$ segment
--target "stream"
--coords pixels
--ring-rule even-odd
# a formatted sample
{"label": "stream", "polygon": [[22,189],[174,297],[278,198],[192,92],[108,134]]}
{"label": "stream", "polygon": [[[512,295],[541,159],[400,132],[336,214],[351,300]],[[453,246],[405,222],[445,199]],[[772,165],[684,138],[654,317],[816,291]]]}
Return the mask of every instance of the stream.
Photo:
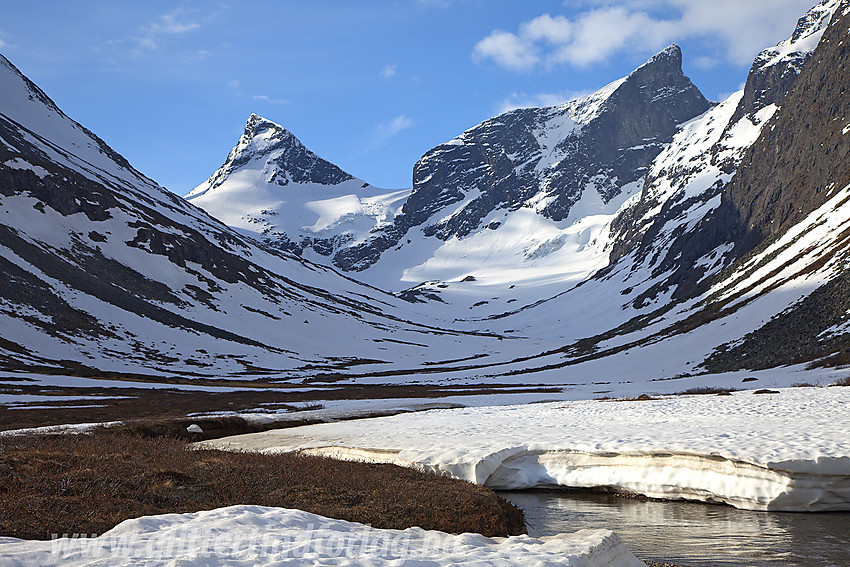
{"label": "stream", "polygon": [[673,563],[682,567],[709,567],[722,566],[751,567],[850,567],[850,513],[800,513],[760,512],[741,510],[728,506],[674,501],[652,501],[626,498],[605,494],[555,490],[541,491],[500,492],[501,496],[524,510],[529,536],[542,536],[574,531],[584,528],[607,528],[616,532],[632,552],[642,560]]}

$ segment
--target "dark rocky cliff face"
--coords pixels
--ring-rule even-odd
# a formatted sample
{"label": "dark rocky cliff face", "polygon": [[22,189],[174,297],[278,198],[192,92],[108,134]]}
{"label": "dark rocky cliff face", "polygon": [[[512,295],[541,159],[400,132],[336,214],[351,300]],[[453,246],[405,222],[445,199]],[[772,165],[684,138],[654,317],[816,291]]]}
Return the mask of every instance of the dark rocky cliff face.
{"label": "dark rocky cliff face", "polygon": [[483,220],[494,210],[534,206],[553,221],[565,219],[586,188],[591,185],[605,203],[619,194],[624,186],[641,179],[647,167],[669,141],[678,125],[706,111],[712,105],[681,71],[682,53],[675,44],[655,56],[620,83],[589,97],[557,107],[515,110],[486,121],[453,140],[426,153],[414,167],[414,190],[393,226],[385,229],[368,242],[341,251],[333,262],[344,270],[362,270],[378,260],[382,252],[396,245],[411,227],[423,225],[438,212],[465,200],[470,201],[453,215],[423,228],[424,235],[446,240],[453,236],[462,237],[479,228]]}
{"label": "dark rocky cliff face", "polygon": [[[783,234],[850,184],[850,3],[845,1],[833,17],[817,49],[785,100],[780,111],[747,153],[735,178],[723,191],[722,206],[714,223],[733,236],[738,255],[761,248]],[[811,294],[735,344],[721,346],[704,365],[710,372],[744,368],[754,369],[816,361],[820,364],[846,364],[850,358],[850,333],[846,332],[850,302],[850,271],[846,267],[850,252],[846,231],[832,241],[822,243],[826,252],[806,270],[815,270],[821,262],[834,261],[841,266],[830,279]]]}
{"label": "dark rocky cliff face", "polygon": [[839,11],[825,33],[819,47],[783,103],[781,110],[746,154],[736,176],[723,193],[724,221],[735,239],[739,254],[746,253],[768,238],[781,234],[825,202],[834,190],[843,189],[850,181],[850,136],[846,134],[847,118],[850,114],[850,40],[848,33],[850,18]]}
{"label": "dark rocky cliff face", "polygon": [[[820,169],[801,162],[815,147],[806,148],[792,141],[801,135],[794,115],[813,103],[813,88],[824,88],[831,78],[821,77],[819,86],[800,87],[794,96],[786,98],[812,57],[811,38],[826,26],[832,12],[826,0],[800,19],[791,38],[778,46],[764,50],[756,59],[749,73],[743,94],[717,142],[691,164],[673,164],[647,176],[642,197],[636,205],[621,212],[611,224],[615,237],[611,255],[612,263],[631,253],[641,263],[654,263],[653,276],[669,272],[669,276],[646,294],[651,297],[674,286],[673,298],[680,299],[697,292],[707,270],[701,259],[727,243],[736,245],[722,260],[727,265],[752,249],[769,233],[781,230],[773,214],[789,218],[792,208],[799,212],[794,218],[798,219],[812,208],[797,205],[798,198],[782,188],[782,180],[773,179],[775,169],[790,165],[798,184],[813,185],[829,167],[829,156]],[[734,128],[739,125],[763,127],[762,136],[753,146],[736,149]],[[718,197],[721,205],[686,229],[685,223],[677,222]],[[692,179],[714,170],[716,179],[713,185],[696,193],[685,190]],[[764,126],[757,113],[772,104],[781,105],[780,117]],[[664,183],[677,188],[677,193],[663,202],[658,201],[653,188]],[[643,220],[650,212],[659,209],[659,213],[647,223]],[[660,235],[667,232],[668,242],[660,242]],[[807,170],[806,182],[798,177]],[[840,80],[833,83],[841,90]],[[829,112],[829,105],[819,111]],[[797,108],[793,113],[787,105]]]}

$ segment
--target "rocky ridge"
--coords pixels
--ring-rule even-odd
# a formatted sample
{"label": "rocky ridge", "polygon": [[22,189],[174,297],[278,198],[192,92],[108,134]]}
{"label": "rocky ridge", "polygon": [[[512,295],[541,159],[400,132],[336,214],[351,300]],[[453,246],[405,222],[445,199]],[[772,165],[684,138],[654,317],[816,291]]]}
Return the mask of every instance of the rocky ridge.
{"label": "rocky ridge", "polygon": [[423,236],[446,240],[452,237],[462,238],[482,228],[482,220],[496,209],[514,210],[526,206],[555,221],[566,219],[585,191],[595,191],[605,204],[619,195],[625,185],[641,181],[648,166],[670,140],[678,125],[706,111],[712,105],[681,71],[682,55],[679,46],[671,45],[626,77],[589,96],[556,107],[518,109],[490,119],[426,153],[414,167],[413,191],[392,225],[380,228],[368,241],[340,250],[333,263],[344,270],[362,271],[375,263],[384,251],[396,245],[412,227],[423,225]]}
{"label": "rocky ridge", "polygon": [[753,155],[751,148],[759,134],[777,110],[814,51],[839,0],[823,0],[799,20],[791,38],[759,53],[751,69],[744,89],[687,127],[655,161],[649,169],[640,199],[618,212],[611,225],[611,260],[614,262],[631,253],[638,264],[649,268],[654,277],[666,272],[671,274],[637,299],[640,304],[649,301],[671,288],[676,299],[696,292],[699,284],[746,252],[737,242],[730,225],[736,213],[721,205],[720,195],[739,170],[745,154]]}

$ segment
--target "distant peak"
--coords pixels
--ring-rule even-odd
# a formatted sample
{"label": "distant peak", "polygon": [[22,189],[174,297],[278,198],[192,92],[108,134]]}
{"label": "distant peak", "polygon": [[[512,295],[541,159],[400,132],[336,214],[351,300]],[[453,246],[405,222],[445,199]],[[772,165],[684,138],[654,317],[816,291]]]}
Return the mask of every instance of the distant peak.
{"label": "distant peak", "polygon": [[275,133],[289,133],[285,128],[278,124],[259,115],[252,113],[247,121],[244,134],[245,137],[252,138],[260,134],[262,134],[270,130]]}
{"label": "distant peak", "polygon": [[290,183],[311,183],[319,185],[335,185],[355,178],[335,165],[321,158],[309,150],[290,132],[280,125],[253,112],[247,120],[244,132],[236,146],[231,150],[225,163],[203,184],[189,194],[194,197],[201,195],[223,184],[232,172],[255,161],[261,164],[266,183],[284,186]]}

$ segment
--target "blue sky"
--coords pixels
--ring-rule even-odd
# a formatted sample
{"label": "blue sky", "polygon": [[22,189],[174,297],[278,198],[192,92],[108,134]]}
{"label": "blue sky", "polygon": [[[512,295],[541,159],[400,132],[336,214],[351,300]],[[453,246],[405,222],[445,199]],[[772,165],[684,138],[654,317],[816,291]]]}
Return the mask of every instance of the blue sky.
{"label": "blue sky", "polygon": [[572,1],[504,0],[327,0],[135,2],[69,0],[4,2],[0,24],[0,51],[51,97],[66,113],[96,133],[141,171],[180,195],[206,179],[224,160],[252,111],[284,125],[317,154],[381,188],[409,187],[413,163],[430,148],[513,105],[552,105],[598,88],[626,74],[673,41],[683,46],[685,71],[708,98],[717,100],[739,88],[757,51],[786,38],[814,0],[578,0]]}

